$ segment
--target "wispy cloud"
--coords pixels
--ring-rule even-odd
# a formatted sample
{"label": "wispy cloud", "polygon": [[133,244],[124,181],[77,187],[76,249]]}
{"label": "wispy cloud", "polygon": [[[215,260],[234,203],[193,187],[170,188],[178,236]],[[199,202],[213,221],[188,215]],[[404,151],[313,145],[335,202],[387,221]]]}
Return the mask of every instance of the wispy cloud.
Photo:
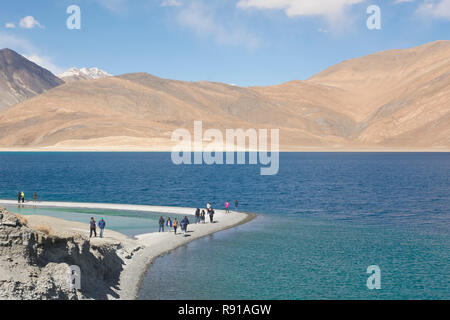
{"label": "wispy cloud", "polygon": [[353,5],[364,2],[366,0],[240,0],[237,5],[238,8],[245,9],[249,9],[251,8],[263,10],[283,10],[287,16],[291,17],[302,16],[323,16],[334,20],[335,17],[342,16],[345,11],[345,9]]}
{"label": "wispy cloud", "polygon": [[160,6],[163,7],[177,7],[182,5],[182,2],[179,0],[163,0]]}
{"label": "wispy cloud", "polygon": [[32,55],[23,54],[23,56],[29,60],[50,71],[55,74],[58,74],[64,71],[64,69],[57,66],[53,63],[49,57],[39,55],[35,53],[31,54]]}
{"label": "wispy cloud", "polygon": [[33,16],[26,16],[20,20],[19,25],[22,28],[27,29],[31,29],[35,27],[44,28]]}
{"label": "wispy cloud", "polygon": [[182,8],[177,15],[177,21],[180,25],[193,31],[200,36],[213,38],[217,43],[222,45],[243,46],[249,49],[254,49],[260,46],[261,42],[258,37],[249,32],[244,26],[238,23],[221,19],[219,14],[211,7],[201,2],[192,2],[187,6]]}
{"label": "wispy cloud", "polygon": [[9,22],[5,24],[5,28],[12,29],[16,28],[15,24],[10,22]]}
{"label": "wispy cloud", "polygon": [[431,17],[433,18],[450,20],[450,0],[425,0],[420,6],[417,11],[417,13],[422,15]]}

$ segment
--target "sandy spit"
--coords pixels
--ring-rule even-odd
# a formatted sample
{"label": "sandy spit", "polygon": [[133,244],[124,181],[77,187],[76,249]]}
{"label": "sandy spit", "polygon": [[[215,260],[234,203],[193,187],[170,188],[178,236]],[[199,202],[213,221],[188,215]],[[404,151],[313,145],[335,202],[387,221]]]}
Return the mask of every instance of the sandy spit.
{"label": "sandy spit", "polygon": [[[38,202],[28,201],[22,206],[29,207],[45,207],[85,208],[138,211],[160,213],[166,218],[172,214],[190,215],[190,223],[185,236],[178,227],[176,236],[173,232],[156,232],[138,235],[133,238],[128,237],[118,232],[106,229],[103,238],[91,238],[91,245],[117,245],[125,251],[117,256],[122,258],[124,265],[117,286],[113,289],[115,295],[108,298],[115,299],[130,300],[137,299],[141,283],[151,265],[158,257],[167,253],[196,239],[249,222],[257,216],[255,214],[233,211],[227,213],[223,210],[215,210],[214,223],[210,223],[208,214],[206,218],[206,223],[195,224],[192,217],[196,208],[117,204],[62,202]],[[45,216],[28,215],[26,218],[32,227],[41,226],[49,226],[54,234],[65,235],[74,233],[89,238],[89,225]],[[17,205],[17,200],[0,200],[0,204]]]}

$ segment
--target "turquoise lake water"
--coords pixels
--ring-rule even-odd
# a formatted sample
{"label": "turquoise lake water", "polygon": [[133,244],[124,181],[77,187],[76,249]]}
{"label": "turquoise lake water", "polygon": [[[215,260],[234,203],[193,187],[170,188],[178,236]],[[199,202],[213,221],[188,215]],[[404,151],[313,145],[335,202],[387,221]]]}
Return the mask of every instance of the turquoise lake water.
{"label": "turquoise lake water", "polygon": [[[143,204],[199,207],[209,201],[220,209],[226,200],[239,200],[239,209],[260,214],[250,223],[197,240],[157,260],[144,280],[140,293],[140,299],[450,299],[450,153],[281,153],[279,174],[275,176],[260,176],[258,166],[176,166],[171,163],[169,153],[0,153],[0,198],[15,199],[18,191],[25,191],[26,196],[37,192],[41,200]],[[152,229],[159,215],[149,216],[144,213],[122,212],[97,212],[107,216],[111,227],[129,235]],[[377,264],[381,270],[381,290],[368,290],[366,268]],[[96,212],[54,209],[50,215],[82,221]]]}

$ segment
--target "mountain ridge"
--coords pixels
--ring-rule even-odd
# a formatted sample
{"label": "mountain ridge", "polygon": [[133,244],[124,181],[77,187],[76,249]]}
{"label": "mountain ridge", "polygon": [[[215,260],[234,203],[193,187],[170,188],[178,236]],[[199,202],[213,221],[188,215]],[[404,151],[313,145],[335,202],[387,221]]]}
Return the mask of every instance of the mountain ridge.
{"label": "mountain ridge", "polygon": [[30,61],[11,49],[6,48],[0,50],[0,110],[21,102],[29,98],[47,91],[64,83],[49,71],[39,66],[35,63]]}
{"label": "mountain ridge", "polygon": [[450,150],[450,41],[440,41],[409,49],[391,50],[345,61],[329,68],[304,81],[295,80],[278,85],[262,87],[241,87],[213,82],[190,82],[160,78],[146,73],[132,73],[87,81],[69,82],[0,113],[0,131],[14,130],[15,134],[0,135],[0,148],[44,148],[118,150],[140,149],[149,150],[169,150],[173,144],[170,140],[171,132],[178,128],[192,129],[194,120],[202,120],[205,128],[280,128],[281,150]]}

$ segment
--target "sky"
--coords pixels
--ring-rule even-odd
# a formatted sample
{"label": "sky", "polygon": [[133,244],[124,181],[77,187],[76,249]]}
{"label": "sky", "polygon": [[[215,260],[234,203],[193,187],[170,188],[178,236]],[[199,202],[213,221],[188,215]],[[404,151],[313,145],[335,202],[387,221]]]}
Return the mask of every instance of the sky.
{"label": "sky", "polygon": [[[97,67],[115,75],[133,72],[146,72],[160,77],[189,81],[214,81],[243,86],[260,86],[277,84],[292,80],[306,79],[326,68],[339,62],[379,51],[412,47],[436,40],[450,40],[450,0],[66,0],[2,0],[0,6],[0,48],[10,48],[57,74],[72,67]],[[67,8],[74,4],[80,8],[80,29],[69,29],[66,23],[71,14],[67,13]],[[374,21],[374,11],[368,10],[374,5],[379,8],[380,29],[368,29],[367,20]]]}

